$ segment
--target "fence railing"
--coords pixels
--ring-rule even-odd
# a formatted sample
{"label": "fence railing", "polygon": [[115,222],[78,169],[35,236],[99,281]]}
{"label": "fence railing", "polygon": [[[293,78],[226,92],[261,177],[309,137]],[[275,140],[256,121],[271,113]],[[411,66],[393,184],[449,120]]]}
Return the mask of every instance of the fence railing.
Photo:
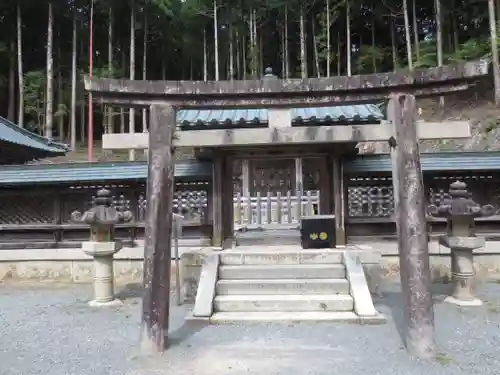
{"label": "fence railing", "polygon": [[285,195],[279,192],[274,193],[268,192],[265,196],[258,193],[254,196],[244,196],[237,194],[234,198],[234,218],[236,226],[245,227],[263,227],[270,225],[282,225],[286,224],[293,225],[298,225],[301,217],[315,215],[319,213],[320,201],[320,196],[319,191],[295,192],[288,191]]}

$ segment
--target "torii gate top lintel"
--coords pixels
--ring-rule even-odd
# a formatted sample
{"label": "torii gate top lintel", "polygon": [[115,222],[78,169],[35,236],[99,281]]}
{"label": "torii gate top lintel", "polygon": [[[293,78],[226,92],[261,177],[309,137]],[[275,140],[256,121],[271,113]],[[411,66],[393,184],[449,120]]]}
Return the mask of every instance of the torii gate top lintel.
{"label": "torii gate top lintel", "polygon": [[84,77],[85,89],[95,95],[100,102],[132,106],[147,106],[157,103],[169,103],[181,108],[248,107],[273,107],[329,105],[367,102],[387,98],[391,92],[406,92],[419,96],[440,95],[452,92],[466,90],[471,82],[489,74],[489,60],[479,60],[411,71],[405,70],[392,72],[350,76],[343,76],[323,78],[293,79],[271,79],[267,76],[257,80],[209,81],[159,81],[94,78]]}

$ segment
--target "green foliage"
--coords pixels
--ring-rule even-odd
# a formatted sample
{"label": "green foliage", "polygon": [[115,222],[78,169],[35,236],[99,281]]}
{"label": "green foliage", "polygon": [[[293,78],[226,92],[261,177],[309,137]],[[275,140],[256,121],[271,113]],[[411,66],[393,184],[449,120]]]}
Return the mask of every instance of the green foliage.
{"label": "green foliage", "polygon": [[45,104],[44,106],[46,76],[44,71],[40,70],[32,70],[34,71],[29,71],[24,74],[24,104],[25,112],[28,116],[32,125],[30,127],[32,131],[42,132],[44,122]]}
{"label": "green foliage", "polygon": [[425,68],[432,67],[437,65],[437,47],[436,40],[432,39],[420,42],[419,45],[420,58],[416,59],[415,53],[414,56],[414,68]]}
{"label": "green foliage", "polygon": [[[340,6],[344,6],[342,2],[336,4],[331,2],[330,9],[330,25],[327,25],[327,14],[326,10],[320,14],[317,18],[318,23],[317,34],[316,38],[318,45],[318,57],[320,61],[320,65],[326,64],[329,50],[328,49],[327,27],[332,27],[338,20],[341,14]],[[336,49],[332,42],[333,38],[334,40],[333,35],[330,35],[330,61],[334,63],[337,59],[336,53]]]}
{"label": "green foliage", "polygon": [[[350,21],[352,46],[346,46],[346,0],[330,0],[330,25],[327,25],[326,0],[217,0],[218,25],[214,25],[213,0],[94,0],[94,76],[119,78],[128,76],[131,3],[136,9],[136,76],[142,71],[144,20],[148,19],[147,52],[147,76],[152,79],[159,79],[165,70],[167,79],[202,79],[204,58],[203,35],[207,38],[207,56],[209,76],[213,79],[214,63],[214,26],[218,29],[221,79],[226,79],[228,73],[230,29],[233,33],[233,59],[239,62],[239,77],[261,66],[272,66],[277,72],[282,65],[281,42],[285,26],[285,8],[288,16],[288,54],[290,58],[289,70],[293,78],[300,77],[299,13],[302,8],[305,16],[307,41],[306,50],[310,76],[315,68],[313,52],[317,48],[321,74],[325,74],[326,60],[330,57],[332,74],[336,74],[339,65],[341,74],[346,74],[346,49],[352,47],[352,72],[360,73],[383,72],[407,66],[405,31],[401,0],[387,0],[382,2],[350,0]],[[47,7],[48,1],[4,0],[0,2],[0,115],[5,115],[8,101],[7,82],[12,63],[17,64],[16,55],[10,52],[10,47],[17,42],[16,25],[16,6],[20,3],[22,12],[23,60],[25,75],[25,110],[27,118],[40,126],[44,123],[46,59]],[[89,25],[90,13],[89,0],[52,1],[54,12],[54,65],[60,71],[64,82],[54,84],[55,116],[67,120],[70,108],[72,47],[72,18],[75,13],[78,30],[77,61],[77,104],[81,110],[87,101],[80,77],[89,70]],[[443,36],[444,62],[464,61],[491,56],[487,3],[456,0],[452,2],[443,2]],[[419,58],[413,57],[415,67],[429,67],[437,65],[437,48],[435,39],[434,0],[424,0],[416,3],[420,37]],[[249,18],[251,10],[256,12],[257,20],[258,48],[251,47],[249,41]],[[108,20],[110,6],[114,16],[112,48],[113,56],[111,70],[108,66]],[[94,109],[98,118],[102,118],[103,106],[95,105]],[[327,30],[330,30],[330,46],[327,45]],[[395,35],[394,46],[391,36],[392,29]],[[372,44],[372,29],[376,38]],[[59,85],[64,92],[57,92]],[[316,35],[312,36],[313,24]],[[392,56],[393,47],[397,56]]]}
{"label": "green foliage", "polygon": [[172,9],[173,5],[171,0],[150,0],[149,3],[154,6],[163,13],[163,15],[168,17],[172,17],[174,14]]}
{"label": "green foliage", "polygon": [[40,70],[35,70],[24,73],[24,91],[25,109],[26,113],[30,114],[34,116],[38,116],[41,110],[43,114],[43,104],[45,84],[46,79],[45,72]]}
{"label": "green foliage", "polygon": [[125,74],[123,67],[120,67],[115,64],[110,66],[106,64],[99,67],[94,67],[92,72],[94,77],[109,78],[116,78],[123,77]]}
{"label": "green foliage", "polygon": [[356,62],[356,72],[359,74],[363,74],[370,73],[374,71],[374,66],[380,66],[384,60],[387,55],[387,49],[382,47],[369,45],[362,45],[359,50]]}
{"label": "green foliage", "polygon": [[59,103],[54,114],[54,117],[59,118],[63,118],[68,115],[69,112],[67,106],[63,103]]}
{"label": "green foliage", "polygon": [[468,40],[461,44],[457,50],[452,54],[448,57],[452,61],[466,61],[490,56],[491,52],[490,42],[489,38],[482,37],[480,38],[472,38]]}

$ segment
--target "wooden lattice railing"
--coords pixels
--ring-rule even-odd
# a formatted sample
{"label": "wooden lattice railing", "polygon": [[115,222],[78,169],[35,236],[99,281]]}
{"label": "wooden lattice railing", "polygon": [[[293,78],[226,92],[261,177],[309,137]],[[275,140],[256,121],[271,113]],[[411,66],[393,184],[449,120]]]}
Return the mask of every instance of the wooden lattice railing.
{"label": "wooden lattice railing", "polygon": [[293,192],[289,191],[284,196],[280,191],[274,194],[270,192],[263,196],[259,193],[254,196],[249,196],[245,197],[238,193],[234,198],[234,218],[236,226],[255,227],[264,228],[270,225],[296,225],[300,222],[300,218],[304,216],[311,216],[319,213],[320,201],[319,191]]}
{"label": "wooden lattice railing", "polygon": [[[0,190],[0,248],[29,247],[79,246],[79,242],[88,238],[88,227],[70,223],[70,213],[76,210],[84,211],[90,207],[93,196],[100,186],[94,185],[31,187]],[[390,174],[348,176],[346,180],[346,229],[349,237],[365,236],[384,237],[394,237],[392,180]],[[294,192],[256,195],[248,197],[236,194],[234,198],[234,218],[236,226],[255,226],[262,227],[280,225],[296,227],[300,217],[312,215],[318,212],[320,200],[318,191],[313,190],[302,194]],[[428,203],[439,204],[447,195],[449,184],[458,179],[466,182],[474,200],[482,204],[493,204],[497,209],[498,215],[477,221],[478,232],[490,235],[500,232],[500,174],[484,172],[482,173],[424,174],[424,182]],[[211,236],[210,199],[210,182],[180,182],[175,185],[174,211],[186,217],[184,237],[207,238]],[[118,226],[117,236],[129,241],[143,237],[146,205],[146,187],[144,182],[105,185],[114,194],[115,204],[132,211],[135,219],[134,223]],[[446,229],[442,220],[432,220],[431,231],[441,233]]]}

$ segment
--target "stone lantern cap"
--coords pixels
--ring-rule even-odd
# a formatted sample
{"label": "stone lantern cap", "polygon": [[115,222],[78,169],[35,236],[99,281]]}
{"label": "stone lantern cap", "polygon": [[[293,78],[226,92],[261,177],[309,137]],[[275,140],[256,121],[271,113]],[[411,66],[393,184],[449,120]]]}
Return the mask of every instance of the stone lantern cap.
{"label": "stone lantern cap", "polygon": [[98,191],[93,201],[93,207],[83,213],[75,210],[71,215],[71,221],[75,223],[82,223],[90,225],[92,227],[111,227],[120,223],[124,223],[132,221],[133,217],[132,213],[123,207],[117,208],[113,206],[113,199],[109,190],[103,188]]}
{"label": "stone lantern cap", "polygon": [[491,205],[486,205],[482,206],[477,203],[471,198],[471,194],[467,189],[467,184],[462,181],[454,181],[449,188],[449,193],[450,198],[445,199],[438,205],[428,205],[428,214],[432,217],[440,217],[449,218],[454,217],[471,218],[491,216],[495,214],[495,208]]}

